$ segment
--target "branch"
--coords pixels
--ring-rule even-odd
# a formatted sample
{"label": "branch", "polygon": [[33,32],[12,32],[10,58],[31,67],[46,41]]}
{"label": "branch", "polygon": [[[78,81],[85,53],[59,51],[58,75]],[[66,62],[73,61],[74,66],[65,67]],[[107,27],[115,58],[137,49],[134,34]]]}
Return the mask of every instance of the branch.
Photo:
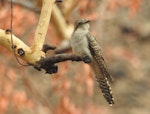
{"label": "branch", "polygon": [[52,10],[52,7],[55,2],[55,0],[44,0],[42,8],[40,17],[37,28],[35,34],[34,38],[34,42],[32,46],[30,47],[28,46],[18,38],[17,37],[13,35],[12,37],[13,41],[13,46],[14,50],[12,50],[11,37],[11,36],[10,32],[5,32],[5,31],[0,29],[0,44],[4,46],[12,52],[15,52],[16,55],[27,62],[27,63],[31,64],[36,65],[37,61],[38,61],[42,58],[45,58],[45,54],[42,50],[45,39],[45,38],[47,31],[51,14]]}
{"label": "branch", "polygon": [[[16,55],[22,59],[26,61],[28,62],[26,63],[30,63],[34,64],[42,58],[40,57],[45,57],[45,53],[43,51],[39,51],[35,53],[32,53],[32,51],[30,47],[28,46],[22,41],[18,38],[16,36],[12,35],[13,43],[13,47],[14,51],[12,50],[11,36],[10,32],[2,30],[1,28],[0,30],[0,45],[4,46],[5,47],[10,51],[13,53],[14,52],[15,52]],[[20,54],[20,50],[21,50],[25,53],[24,54]]]}
{"label": "branch", "polygon": [[[13,45],[15,52],[16,55],[22,59],[26,61],[27,61],[28,64],[33,66],[38,70],[44,69],[47,72],[45,73],[53,74],[51,73],[56,73],[58,68],[57,67],[55,64],[61,62],[68,61],[66,60],[77,61],[85,61],[83,62],[87,63],[87,61],[85,57],[75,56],[77,55],[71,54],[57,54],[47,58],[45,57],[45,53],[49,50],[54,50],[55,48],[55,46],[51,45],[43,45],[43,49],[41,51],[37,51],[38,53],[31,54],[32,51],[30,47],[28,46],[18,38],[17,37],[13,35]],[[11,41],[11,36],[10,32],[6,31],[0,29],[0,45],[2,45],[12,52],[13,53]],[[22,51],[23,53],[23,54],[19,52]]]}
{"label": "branch", "polygon": [[55,0],[44,0],[42,8],[40,17],[37,28],[35,34],[34,38],[34,42],[32,46],[31,45],[31,49],[34,53],[35,52],[42,49],[45,39],[49,23],[49,21],[50,19],[53,6],[53,5],[55,2]]}
{"label": "branch", "polygon": [[[51,17],[53,25],[58,33],[61,37],[62,39],[66,39],[70,38],[70,36],[73,30],[73,26],[72,25],[68,25],[65,20],[65,19],[60,10],[56,5],[54,5],[52,13],[52,19]],[[39,14],[40,13],[40,9],[34,6],[34,4],[31,4],[33,3],[27,1],[24,3],[21,2],[17,0],[13,0],[13,4],[14,3],[18,5],[21,5],[23,7],[33,11]],[[56,0],[56,2],[62,2],[62,0]],[[10,0],[9,1],[10,3]]]}
{"label": "branch", "polygon": [[73,54],[57,54],[48,58],[43,58],[39,61],[37,66],[35,66],[36,69],[40,71],[41,69],[45,69],[46,73],[53,74],[51,73],[56,73],[58,69],[58,67],[54,64],[57,63],[69,60],[75,61],[79,62],[77,61],[84,61],[86,64],[87,62],[85,57],[78,56]]}
{"label": "branch", "polygon": [[[90,61],[86,58],[88,57],[81,57],[71,54],[59,54],[46,58],[46,54],[45,53],[49,50],[53,50],[57,47],[50,45],[44,45],[45,38],[47,31],[51,14],[52,10],[52,7],[55,2],[55,0],[44,0],[39,21],[35,34],[34,38],[34,42],[32,46],[30,47],[28,46],[22,41],[14,35],[12,35],[13,43],[12,45],[11,36],[11,32],[10,30],[6,30],[6,31],[0,29],[0,45],[2,45],[5,47],[17,56],[24,60],[30,65],[34,66],[37,70],[45,69],[46,72],[50,74],[52,73],[56,73],[58,68],[57,67],[55,64],[59,62],[68,61],[66,60],[79,61],[83,61],[86,63]],[[57,20],[58,22],[58,19]]]}
{"label": "branch", "polygon": [[47,58],[42,59],[38,62],[42,64],[42,65],[47,63],[48,64],[53,64],[65,61],[69,60],[76,61],[84,61],[84,57],[79,56],[72,54],[57,54],[48,58]]}

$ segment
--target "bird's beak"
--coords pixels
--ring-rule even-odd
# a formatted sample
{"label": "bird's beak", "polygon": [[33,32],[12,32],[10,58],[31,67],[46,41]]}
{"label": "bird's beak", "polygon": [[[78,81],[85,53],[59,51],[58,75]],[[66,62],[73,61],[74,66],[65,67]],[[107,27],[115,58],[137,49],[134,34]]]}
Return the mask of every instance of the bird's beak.
{"label": "bird's beak", "polygon": [[88,20],[84,23],[89,23],[91,21],[89,20]]}

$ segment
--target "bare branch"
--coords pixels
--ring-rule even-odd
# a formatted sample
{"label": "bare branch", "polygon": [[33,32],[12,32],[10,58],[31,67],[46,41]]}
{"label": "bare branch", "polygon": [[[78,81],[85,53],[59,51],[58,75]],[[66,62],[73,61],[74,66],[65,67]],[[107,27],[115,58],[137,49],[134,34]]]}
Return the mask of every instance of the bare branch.
{"label": "bare branch", "polygon": [[[37,53],[32,53],[32,52],[29,46],[28,47],[25,43],[15,36],[14,35],[12,36],[13,40],[13,45],[14,45],[13,47],[14,51],[12,50],[11,38],[11,34],[1,29],[0,30],[0,45],[2,45],[12,52],[12,53],[15,52],[16,55],[27,62],[27,63],[31,63],[34,64],[42,58],[40,57],[45,57],[45,53],[42,51],[41,50],[37,51],[35,52]],[[21,50],[25,53],[22,55],[21,53],[20,55]]]}
{"label": "bare branch", "polygon": [[45,39],[49,23],[49,21],[50,19],[53,6],[53,5],[55,2],[55,0],[44,0],[42,8],[40,17],[37,28],[35,34],[34,38],[34,42],[32,46],[31,45],[31,50],[34,52],[36,52],[36,50],[41,50],[43,46]]}
{"label": "bare branch", "polygon": [[[72,54],[57,54],[47,58],[45,53],[49,50],[53,50],[57,47],[50,45],[44,45],[45,38],[47,31],[49,23],[50,17],[51,17],[52,7],[55,2],[55,0],[44,0],[39,21],[35,34],[34,38],[34,42],[32,46],[30,47],[28,46],[22,41],[14,35],[12,35],[13,43],[13,49],[12,47],[11,36],[10,31],[5,31],[0,29],[0,45],[2,45],[12,52],[15,52],[15,56],[16,55],[27,62],[28,64],[33,66],[37,69],[39,70],[43,69],[48,73],[50,74],[55,73],[57,72],[58,68],[55,64],[61,62],[68,61],[66,60],[78,61],[82,61],[87,62],[84,57],[77,56]],[[53,19],[57,21],[58,22],[63,22],[61,23],[60,23],[61,27],[63,24],[61,24],[66,22],[59,21],[61,20],[58,15],[53,16],[58,18]],[[63,32],[66,27],[66,24],[65,27],[60,28]],[[55,5],[54,9],[56,10],[57,8]],[[56,12],[53,14],[59,14],[58,12],[56,13]],[[65,36],[63,37],[68,37],[65,33]],[[64,21],[64,18],[63,19]]]}
{"label": "bare branch", "polygon": [[[14,35],[12,36],[13,40],[14,50],[16,55],[27,62],[27,63],[35,65],[41,58],[45,58],[45,54],[42,50],[44,41],[45,41],[45,37],[47,32],[48,27],[50,18],[51,17],[52,7],[55,2],[55,0],[44,0],[39,21],[35,34],[34,38],[34,42],[32,46],[30,47],[28,46],[18,38],[15,36]],[[12,52],[13,52],[12,48],[11,39],[11,35],[5,31],[0,29],[0,44],[4,46]]]}
{"label": "bare branch", "polygon": [[[73,30],[73,26],[72,25],[68,25],[65,20],[65,19],[60,10],[55,4],[52,10],[52,16],[51,20],[54,25],[53,25],[58,33],[61,37],[62,39],[66,39],[70,38],[70,36]],[[19,1],[15,0],[12,2],[19,5],[20,5],[39,14],[40,13],[40,9],[36,7],[31,3],[30,4],[27,0],[25,4]],[[60,0],[56,1],[56,3],[59,1],[61,2],[61,0]]]}
{"label": "bare branch", "polygon": [[57,63],[67,61],[68,60],[75,61],[79,62],[77,61],[82,61],[86,62],[85,59],[85,57],[78,56],[73,54],[57,54],[48,58],[42,58],[40,59],[42,60],[38,61],[38,65],[34,67],[38,70],[44,69],[46,72],[46,73],[53,74],[51,73],[56,73],[58,69],[56,65],[54,64]]}

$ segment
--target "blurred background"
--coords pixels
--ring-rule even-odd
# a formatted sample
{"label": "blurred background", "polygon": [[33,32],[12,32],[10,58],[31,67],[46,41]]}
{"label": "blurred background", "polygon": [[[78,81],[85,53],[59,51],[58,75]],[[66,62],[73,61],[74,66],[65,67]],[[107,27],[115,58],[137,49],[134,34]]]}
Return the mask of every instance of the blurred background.
{"label": "blurred background", "polygon": [[[54,52],[50,51],[47,56],[57,53],[72,53],[69,44],[69,38],[72,33],[75,20],[82,18],[87,18],[91,20],[90,25],[90,31],[97,39],[103,50],[104,57],[106,60],[108,67],[110,73],[115,81],[111,84],[116,104],[111,107],[109,106],[103,97],[96,81],[92,74],[91,70],[88,65],[81,62],[74,62],[68,61],[58,64],[59,68],[58,73],[52,75],[47,74],[43,71],[40,72],[31,67],[25,67],[18,64],[14,56],[4,47],[0,46],[0,114],[150,114],[150,78],[149,80],[150,73],[150,1],[148,0],[63,0],[63,2],[56,5],[54,7],[47,34],[46,42],[57,46],[57,48]],[[40,10],[42,6],[42,0],[13,0],[13,33],[30,46],[33,42],[34,34],[40,14]],[[0,28],[5,30],[10,27],[10,0],[0,0]]]}

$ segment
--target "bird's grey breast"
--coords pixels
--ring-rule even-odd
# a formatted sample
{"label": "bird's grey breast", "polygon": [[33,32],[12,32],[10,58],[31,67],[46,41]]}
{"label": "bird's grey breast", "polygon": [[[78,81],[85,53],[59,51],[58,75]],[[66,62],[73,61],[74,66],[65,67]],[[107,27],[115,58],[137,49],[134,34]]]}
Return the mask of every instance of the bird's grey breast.
{"label": "bird's grey breast", "polygon": [[85,55],[91,56],[89,48],[88,44],[89,45],[86,35],[88,31],[78,30],[76,30],[72,35],[70,42],[71,42],[71,46],[73,50],[73,51],[75,54],[84,56]]}

